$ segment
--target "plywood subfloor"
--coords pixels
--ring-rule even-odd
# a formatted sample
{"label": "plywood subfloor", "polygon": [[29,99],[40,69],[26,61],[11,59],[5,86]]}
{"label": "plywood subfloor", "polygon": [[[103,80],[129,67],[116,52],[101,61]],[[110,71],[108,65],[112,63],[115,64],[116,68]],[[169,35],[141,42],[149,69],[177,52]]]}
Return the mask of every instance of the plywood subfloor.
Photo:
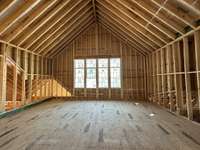
{"label": "plywood subfloor", "polygon": [[[200,150],[200,126],[184,119],[179,118],[172,114],[155,106],[145,103],[139,103],[137,106],[134,102],[106,101],[70,101],[52,100],[39,105],[10,117],[4,118],[0,120],[0,149],[3,150]],[[149,115],[153,113],[155,116]]]}

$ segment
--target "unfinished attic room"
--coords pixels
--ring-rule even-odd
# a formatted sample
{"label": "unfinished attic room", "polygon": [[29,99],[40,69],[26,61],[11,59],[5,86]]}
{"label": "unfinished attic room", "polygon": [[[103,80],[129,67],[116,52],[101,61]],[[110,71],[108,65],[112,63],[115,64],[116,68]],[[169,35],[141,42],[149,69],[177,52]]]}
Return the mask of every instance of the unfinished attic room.
{"label": "unfinished attic room", "polygon": [[0,0],[0,150],[200,150],[200,0]]}

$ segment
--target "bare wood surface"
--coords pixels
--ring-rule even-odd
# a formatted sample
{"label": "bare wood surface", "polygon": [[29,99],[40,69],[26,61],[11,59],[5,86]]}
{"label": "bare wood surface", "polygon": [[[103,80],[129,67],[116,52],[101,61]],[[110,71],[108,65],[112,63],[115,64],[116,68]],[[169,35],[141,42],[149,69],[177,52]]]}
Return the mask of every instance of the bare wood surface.
{"label": "bare wood surface", "polygon": [[[130,150],[134,149],[141,150],[169,150],[173,149],[180,150],[198,150],[200,147],[200,126],[189,121],[175,116],[168,112],[150,104],[146,103],[141,103],[137,104],[133,102],[123,101],[72,101],[52,100],[20,113],[0,120],[0,146],[1,150],[9,150],[7,149],[17,150],[21,149],[32,150],[46,149],[51,150],[59,149],[60,150],[105,150]],[[155,114],[155,116],[151,116],[150,114]]]}

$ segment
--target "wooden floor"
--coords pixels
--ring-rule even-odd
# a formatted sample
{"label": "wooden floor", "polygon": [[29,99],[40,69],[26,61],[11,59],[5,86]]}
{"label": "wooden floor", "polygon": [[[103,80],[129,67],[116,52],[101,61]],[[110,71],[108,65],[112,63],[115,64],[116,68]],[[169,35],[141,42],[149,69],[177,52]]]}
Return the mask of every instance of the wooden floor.
{"label": "wooden floor", "polygon": [[180,118],[164,110],[152,105],[146,103],[142,103],[111,101],[71,101],[51,100],[15,115],[0,120],[0,149],[3,150],[200,150],[200,126],[182,118]]}

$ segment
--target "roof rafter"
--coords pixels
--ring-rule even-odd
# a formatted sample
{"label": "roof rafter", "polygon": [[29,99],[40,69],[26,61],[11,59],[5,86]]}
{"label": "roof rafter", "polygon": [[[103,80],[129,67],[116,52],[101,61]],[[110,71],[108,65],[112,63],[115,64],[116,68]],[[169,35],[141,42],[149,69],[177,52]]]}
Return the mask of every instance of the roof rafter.
{"label": "roof rafter", "polygon": [[154,12],[153,11],[150,7],[147,6],[149,5],[141,1],[137,0],[131,0],[131,2],[132,2],[147,12],[152,15],[153,18],[151,20],[152,22],[154,18],[155,18],[162,22],[170,28],[177,32],[181,34],[184,34],[183,29],[174,23],[164,16],[161,17],[154,14],[156,13]]}
{"label": "roof rafter", "polygon": [[89,4],[89,0],[85,1],[79,0],[79,4],[78,2],[66,12],[64,13],[63,14],[59,19],[47,26],[45,30],[40,31],[39,36],[37,36],[34,38],[29,42],[27,40],[27,43],[24,47],[33,51],[34,51],[38,48],[47,40],[56,32],[60,30],[59,29],[65,25],[69,20],[73,19],[74,16],[82,12],[80,12],[81,10],[85,12],[85,11],[81,9],[87,9],[89,8],[84,8]]}
{"label": "roof rafter", "polygon": [[38,54],[52,57],[56,55],[81,33],[82,35],[82,29],[90,25],[94,22],[113,34],[118,36],[123,41],[132,47],[143,55],[153,52],[186,35],[192,31],[199,29],[200,13],[200,0],[113,0],[115,1],[107,0],[4,0],[0,2],[0,40],[7,42],[27,50]]}
{"label": "roof rafter", "polygon": [[[168,36],[167,36],[158,30],[156,29],[155,31],[155,28],[150,28],[152,29],[145,27],[146,23],[144,23],[144,20],[139,17],[138,16],[133,14],[132,12],[131,14],[129,10],[128,12],[126,8],[125,8],[116,1],[110,2],[109,0],[105,0],[107,4],[106,4],[103,6],[107,5],[110,5],[108,6],[112,7],[113,13],[114,11],[119,14],[119,16],[123,15],[124,16],[128,19],[129,19],[133,22],[132,23],[136,24],[140,26],[157,38],[159,40],[163,42],[164,43],[169,43],[167,42],[171,41]],[[101,0],[102,4],[103,5],[103,0],[102,2]]]}
{"label": "roof rafter", "polygon": [[[30,0],[27,1],[21,1],[20,5],[22,5],[22,7],[14,8],[10,9],[12,10],[7,10],[7,15],[3,18],[5,19],[1,19],[0,22],[1,26],[0,27],[0,35],[2,35],[2,34],[6,29],[7,31],[7,28],[11,26],[17,21],[29,12],[26,11],[30,11],[32,7],[34,7],[40,3],[40,1]],[[8,15],[11,14],[8,12],[12,12],[12,15]],[[14,3],[13,4],[14,6]]]}
{"label": "roof rafter", "polygon": [[[69,43],[68,41],[71,41],[75,39],[76,36],[77,38],[78,34],[81,34],[79,33],[84,32],[84,28],[85,30],[91,26],[89,25],[92,25],[95,21],[94,22],[94,17],[92,18],[86,22],[82,24],[69,33],[69,36],[67,36],[62,40],[64,41],[62,41],[56,45],[53,45],[55,46],[51,48],[53,49],[49,49],[47,50],[48,52],[47,56],[48,54],[48,56],[55,55],[53,54],[57,51],[59,51],[66,47]],[[46,51],[45,53],[47,53]]]}
{"label": "roof rafter", "polygon": [[58,1],[53,0],[49,0],[48,3],[46,3],[37,9],[37,11],[34,11],[33,14],[32,14],[20,24],[21,25],[17,27],[12,30],[9,31],[2,35],[5,40],[10,42],[12,41],[20,34],[35,22],[38,22],[36,21],[40,19],[39,18],[55,6],[58,2]]}
{"label": "roof rafter", "polygon": [[77,31],[75,35],[72,35],[64,39],[62,43],[58,44],[60,45],[55,48],[57,49],[53,49],[51,53],[52,54],[47,56],[52,57],[53,57],[57,55],[62,52],[63,49],[67,47],[65,46],[69,46],[67,45],[69,44],[74,40],[81,34],[87,31],[96,21],[92,20],[90,21],[92,22],[89,22],[84,25],[82,26],[84,27],[80,26],[83,27],[78,30],[80,31]]}
{"label": "roof rafter", "polygon": [[[39,50],[39,53],[43,52],[44,51],[46,50],[44,49],[51,49],[51,47],[52,47],[60,42],[67,36],[69,32],[74,30],[74,27],[75,29],[77,25],[79,26],[81,24],[86,21],[91,19],[92,17],[93,19],[92,12],[89,12],[87,15],[83,16],[85,14],[83,14],[77,18],[76,19],[76,20],[71,23],[67,28],[66,30],[65,30],[55,37],[45,46]],[[67,29],[70,30],[70,31],[67,32]],[[82,15],[82,19],[81,17]]]}
{"label": "roof rafter", "polygon": [[151,49],[157,49],[159,46],[152,45],[155,44],[147,38],[143,36],[144,35],[139,32],[138,34],[137,30],[135,30],[130,27],[126,24],[123,23],[119,21],[119,19],[111,17],[108,13],[104,13],[103,11],[98,10],[98,14],[102,17],[107,18],[107,19],[110,23],[111,21],[116,23],[117,26],[120,26],[120,28],[123,28],[124,32],[129,35],[134,37],[136,39],[140,41],[144,42],[145,46],[146,44],[148,48]]}
{"label": "roof rafter", "polygon": [[[166,27],[166,26],[161,25],[160,22],[156,22],[156,23],[151,22],[147,16],[147,15],[140,13],[139,12],[137,9],[132,9],[130,5],[128,5],[127,1],[123,0],[117,0],[117,2],[124,6],[127,10],[128,12],[130,11],[138,16],[144,20],[148,23],[150,24],[158,30],[169,37],[169,38],[174,39],[176,38],[175,32],[171,30],[172,29]],[[147,27],[148,29],[150,28],[148,27]]]}
{"label": "roof rafter", "polygon": [[100,5],[97,4],[98,11],[101,10],[101,12],[102,12],[111,18],[113,18],[117,22],[121,24],[124,24],[127,28],[129,27],[132,31],[142,34],[143,38],[144,37],[150,41],[156,45],[159,46],[165,45],[163,44],[166,44],[150,32],[143,27],[136,23],[126,17],[123,16],[118,13],[117,14],[117,10],[110,10],[112,9],[108,7],[110,6]]}
{"label": "roof rafter", "polygon": [[111,30],[119,35],[125,39],[125,41],[129,41],[135,45],[136,48],[137,46],[138,51],[140,51],[144,53],[150,53],[151,51],[147,48],[144,46],[145,45],[141,43],[135,39],[130,36],[131,35],[124,34],[124,31],[114,24],[113,24],[109,22],[108,21],[108,20],[102,17],[98,19],[100,20],[100,22],[106,26],[110,28],[110,30]]}
{"label": "roof rafter", "polygon": [[[32,3],[28,5],[26,9],[20,14],[18,14],[20,15],[15,17],[17,18],[13,18],[10,22],[7,22],[7,25],[4,21],[5,25],[5,28],[4,29],[0,31],[1,36],[2,35],[9,30],[14,29],[15,29],[16,26],[21,24],[19,23],[22,21],[23,21],[24,18],[28,17],[30,13],[35,11],[38,7],[39,6],[43,4],[43,1],[33,1]],[[29,2],[31,2],[30,0]]]}
{"label": "roof rafter", "polygon": [[100,20],[102,19],[99,20],[100,24],[102,24],[104,26],[110,31],[114,34],[116,35],[114,36],[118,36],[125,42],[123,43],[128,43],[130,45],[137,51],[141,54],[145,56],[146,55],[150,53],[149,51],[147,52],[148,51],[143,51],[145,50],[140,48],[142,47],[138,46],[138,44],[131,40],[128,40],[130,39],[121,33],[120,32],[119,30],[114,28],[109,25],[104,21]]}
{"label": "roof rafter", "polygon": [[184,5],[191,10],[200,16],[200,1],[198,0],[177,0],[178,2]]}
{"label": "roof rafter", "polygon": [[96,12],[96,7],[95,0],[92,0],[92,4],[93,10],[95,21],[97,21]]}
{"label": "roof rafter", "polygon": [[47,14],[47,16],[34,26],[28,30],[26,31],[28,32],[26,32],[20,36],[19,34],[19,37],[15,40],[13,40],[13,43],[20,46],[20,45],[24,44],[26,40],[39,30],[40,28],[45,26],[50,20],[51,19],[63,9],[68,5],[70,4],[70,0],[65,0],[67,1],[62,1],[55,6],[53,10],[52,12],[51,10],[51,12]]}
{"label": "roof rafter", "polygon": [[144,56],[150,53],[148,50],[148,52],[146,51],[141,51],[140,48],[139,50],[137,46],[133,45],[134,44],[120,33],[114,30],[112,29],[114,28],[109,27],[109,25],[104,24],[102,20],[101,22],[98,23],[101,25],[113,35],[117,38],[123,41],[124,44],[127,44],[134,48],[138,53]]}
{"label": "roof rafter", "polygon": [[[56,51],[58,52],[57,53],[51,52],[53,53],[49,56],[53,57],[57,55],[61,52],[67,47],[67,45],[71,44],[71,42],[77,38],[80,34],[85,34],[83,33],[87,31],[86,29],[84,32],[84,30],[75,36],[73,37],[75,38],[68,38],[67,36],[67,40],[64,42],[62,43],[64,44],[57,48],[59,49],[55,50],[57,49],[53,50]],[[131,46],[140,54],[144,56],[148,53],[141,52],[136,49],[136,48],[131,45],[129,46]],[[119,38],[119,34],[116,34],[111,31],[109,27],[108,31],[109,29],[109,33],[110,31],[112,35],[113,33],[115,37],[118,38]],[[101,26],[102,25],[107,31],[107,26],[106,28],[104,24],[103,26],[103,24],[99,22],[99,19],[98,22]],[[122,40],[123,40],[124,43],[128,43],[127,42],[120,38]],[[57,51],[59,50],[60,48],[60,51]],[[89,27],[88,28],[89,30]]]}
{"label": "roof rafter", "polygon": [[151,52],[155,50],[152,49],[151,51],[146,45],[143,45],[145,44],[133,36],[127,33],[127,31],[123,28],[122,28],[118,25],[115,23],[109,21],[109,18],[103,17],[105,16],[100,16],[99,18],[100,22],[102,22],[108,26],[112,29],[113,29],[122,35],[123,35],[124,38],[125,36],[126,41],[128,40],[133,42],[134,44],[138,46],[138,48],[139,48],[143,51]]}
{"label": "roof rafter", "polygon": [[160,7],[160,9],[163,9],[169,13],[174,16],[178,19],[180,20],[192,28],[195,29],[195,27],[192,23],[192,20],[188,18],[190,17],[181,17],[184,16],[180,13],[178,11],[175,7],[171,9],[173,9],[173,11],[168,8],[165,6],[168,1],[169,0],[165,0],[165,1],[162,5],[155,1],[156,0],[151,0],[153,3]]}
{"label": "roof rafter", "polygon": [[3,13],[4,14],[6,12],[9,7],[11,7],[11,5],[15,2],[12,0],[5,0],[1,2],[0,9],[0,15],[1,17]]}

